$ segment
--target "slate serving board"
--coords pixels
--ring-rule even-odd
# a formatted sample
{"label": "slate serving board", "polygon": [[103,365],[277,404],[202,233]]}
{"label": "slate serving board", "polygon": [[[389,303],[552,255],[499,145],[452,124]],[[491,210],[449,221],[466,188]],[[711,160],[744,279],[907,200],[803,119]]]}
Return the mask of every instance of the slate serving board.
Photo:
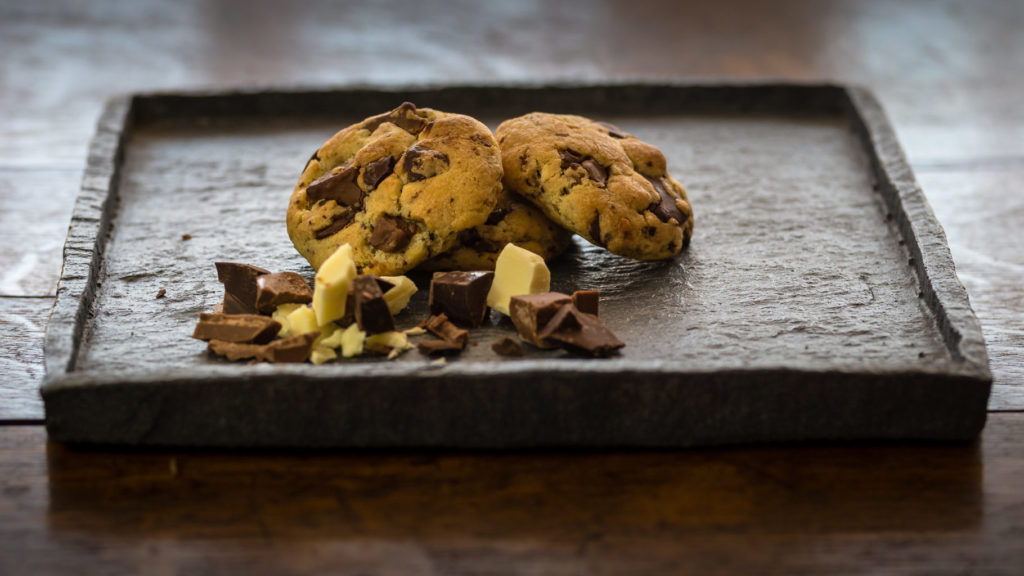
{"label": "slate serving board", "polygon": [[[956,274],[944,237],[876,99],[865,89],[832,85],[753,84],[623,84],[538,86],[366,87],[129,95],[111,100],[100,120],[66,242],[64,269],[46,338],[46,377],[42,387],[48,432],[58,441],[130,445],[238,447],[434,447],[465,448],[583,447],[666,447],[787,441],[968,440],[983,428],[991,379],[980,327]],[[672,173],[687,186],[697,219],[691,248],[674,261],[640,262],[615,257],[582,241],[552,265],[553,290],[600,289],[603,319],[628,345],[618,357],[596,361],[548,351],[513,360],[494,355],[489,344],[514,329],[497,319],[472,334],[473,347],[441,367],[413,351],[394,361],[367,359],[314,366],[233,363],[207,356],[204,343],[189,338],[199,312],[212,309],[222,294],[212,262],[228,260],[313,275],[286,237],[284,214],[289,194],[309,154],[339,128],[403,102],[470,114],[490,125],[532,110],[577,113],[609,121],[664,150]],[[425,318],[428,275],[412,274],[422,289],[398,322],[401,329]]]}

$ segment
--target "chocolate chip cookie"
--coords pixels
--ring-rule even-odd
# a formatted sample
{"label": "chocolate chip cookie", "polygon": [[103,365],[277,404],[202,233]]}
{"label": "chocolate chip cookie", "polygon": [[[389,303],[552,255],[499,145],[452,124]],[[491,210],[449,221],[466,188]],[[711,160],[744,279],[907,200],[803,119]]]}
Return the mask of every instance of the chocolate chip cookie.
{"label": "chocolate chip cookie", "polygon": [[546,217],[540,210],[518,195],[502,190],[496,206],[483,224],[460,232],[454,247],[441,255],[426,261],[419,267],[428,270],[493,270],[499,253],[510,242],[537,254],[548,260],[561,254],[571,242],[572,234]]}
{"label": "chocolate chip cookie", "polygon": [[485,125],[468,116],[421,108],[407,102],[391,111],[364,120],[338,132],[314,153],[307,163],[292,194],[287,212],[287,232],[296,248],[316,270],[341,245],[347,243],[353,247],[353,257],[362,274],[399,275],[452,247],[460,232],[484,223],[494,210],[501,188],[501,156],[493,136]]}
{"label": "chocolate chip cookie", "polygon": [[667,173],[665,156],[657,147],[643,142],[612,125],[573,115],[533,113],[502,122],[495,132],[502,154],[505,187],[522,195],[539,207],[550,219],[615,254],[645,260],[671,258],[687,246],[692,235],[693,213],[684,188]]}

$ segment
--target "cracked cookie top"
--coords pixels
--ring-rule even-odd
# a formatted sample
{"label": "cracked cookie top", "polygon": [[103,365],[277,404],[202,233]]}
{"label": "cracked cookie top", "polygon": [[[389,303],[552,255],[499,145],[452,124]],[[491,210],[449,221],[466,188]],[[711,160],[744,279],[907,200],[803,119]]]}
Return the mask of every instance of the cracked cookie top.
{"label": "cracked cookie top", "polygon": [[451,248],[460,232],[484,223],[496,205],[501,187],[502,166],[499,149],[488,127],[468,116],[421,108],[407,102],[394,109],[342,129],[318,149],[308,161],[291,196],[287,212],[288,233],[296,248],[316,270],[342,244],[349,243],[361,274],[398,275]]}
{"label": "cracked cookie top", "polygon": [[684,188],[667,173],[666,159],[660,150],[611,125],[579,116],[535,113],[504,121],[495,132],[502,154],[505,187],[525,197],[541,209],[549,218],[593,243],[619,255],[646,260],[670,258],[687,246],[692,235],[693,213]]}

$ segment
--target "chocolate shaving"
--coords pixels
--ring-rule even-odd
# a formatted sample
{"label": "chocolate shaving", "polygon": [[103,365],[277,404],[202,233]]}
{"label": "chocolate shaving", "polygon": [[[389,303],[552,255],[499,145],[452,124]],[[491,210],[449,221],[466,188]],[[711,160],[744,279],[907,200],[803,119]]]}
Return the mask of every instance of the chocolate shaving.
{"label": "chocolate shaving", "polygon": [[252,359],[256,361],[263,361],[281,363],[292,363],[303,362],[308,359],[314,342],[320,334],[319,332],[312,332],[283,339],[275,340],[267,344],[252,344],[229,342],[221,340],[211,340],[208,345],[208,350],[219,355],[226,356],[229,360]]}
{"label": "chocolate shaving", "polygon": [[321,201],[334,200],[339,206],[357,206],[361,204],[365,194],[355,181],[360,168],[351,162],[342,166],[333,168],[310,184],[306,190],[307,202],[311,205]]}
{"label": "chocolate shaving", "polygon": [[394,156],[387,156],[371,162],[366,165],[363,172],[363,183],[371,189],[375,189],[382,180],[392,173],[396,161]]}
{"label": "chocolate shaving", "polygon": [[404,249],[408,244],[414,233],[413,225],[398,217],[385,214],[378,219],[368,242],[375,248],[385,252],[395,252]]}
{"label": "chocolate shaving", "polygon": [[440,353],[444,354],[457,353],[464,349],[468,342],[468,331],[460,328],[451,322],[445,314],[441,313],[430,317],[420,324],[421,326],[441,338],[440,340],[429,340],[420,342],[417,347],[420,352],[428,355]]}

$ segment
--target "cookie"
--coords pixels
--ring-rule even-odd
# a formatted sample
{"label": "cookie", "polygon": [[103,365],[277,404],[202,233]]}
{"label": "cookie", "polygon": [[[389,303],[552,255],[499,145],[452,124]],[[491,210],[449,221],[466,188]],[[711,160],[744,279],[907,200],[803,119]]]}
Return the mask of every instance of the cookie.
{"label": "cookie", "polygon": [[460,232],[484,223],[496,205],[501,187],[502,168],[499,149],[488,127],[471,117],[403,104],[392,111],[369,118],[339,131],[314,153],[306,165],[291,196],[287,212],[287,231],[298,252],[316,269],[342,244],[350,243],[359,272],[381,275],[400,275],[424,261],[450,249]]}
{"label": "cookie", "polygon": [[483,224],[459,233],[455,246],[443,254],[423,263],[420,268],[428,270],[493,270],[499,253],[510,242],[537,254],[548,260],[561,254],[571,243],[572,234],[546,217],[540,210],[519,196],[503,190],[496,206]]}
{"label": "cookie", "polygon": [[536,205],[552,220],[591,242],[619,255],[645,260],[671,258],[687,246],[692,235],[693,213],[684,188],[667,173],[665,155],[655,146],[645,143],[609,124],[596,122],[580,116],[533,113],[502,122],[495,132],[502,153],[505,187],[522,195]]}

